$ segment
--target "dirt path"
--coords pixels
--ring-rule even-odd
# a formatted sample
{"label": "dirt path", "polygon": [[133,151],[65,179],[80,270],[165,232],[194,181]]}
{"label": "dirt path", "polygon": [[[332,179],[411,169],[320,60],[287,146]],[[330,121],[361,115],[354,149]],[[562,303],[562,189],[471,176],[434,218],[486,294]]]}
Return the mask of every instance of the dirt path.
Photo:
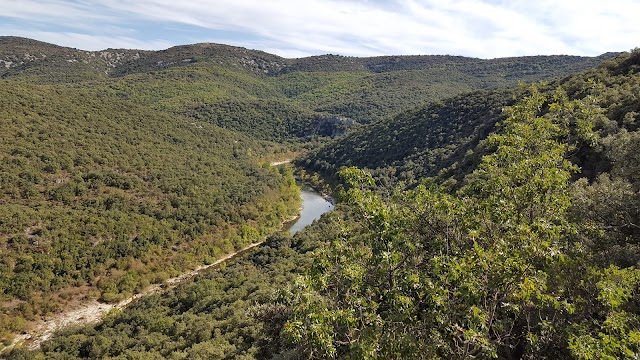
{"label": "dirt path", "polygon": [[285,160],[279,161],[275,161],[270,163],[270,166],[276,166],[284,164],[291,163],[292,159],[287,159]]}
{"label": "dirt path", "polygon": [[99,322],[105,314],[114,309],[120,309],[125,307],[132,302],[144,296],[148,295],[174,287],[180,283],[192,278],[200,272],[209,268],[220,264],[234,257],[263,243],[265,241],[261,241],[249,245],[235,252],[228,254],[212,263],[207,265],[200,266],[191,271],[169,279],[162,285],[156,284],[149,287],[142,292],[134,295],[116,304],[107,304],[92,300],[85,301],[61,313],[52,316],[38,323],[29,333],[25,334],[17,335],[12,343],[0,351],[0,354],[26,341],[29,341],[28,349],[33,350],[38,349],[43,342],[51,338],[55,332],[66,327],[76,325],[82,325]]}

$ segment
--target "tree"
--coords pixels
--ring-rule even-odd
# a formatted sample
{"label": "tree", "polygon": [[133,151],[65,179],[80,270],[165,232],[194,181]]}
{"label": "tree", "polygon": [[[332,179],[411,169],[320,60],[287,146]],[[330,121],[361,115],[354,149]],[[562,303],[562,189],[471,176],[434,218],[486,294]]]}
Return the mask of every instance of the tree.
{"label": "tree", "polygon": [[[346,227],[342,235],[317,254],[313,269],[282,295],[282,302],[290,307],[292,314],[283,332],[311,357],[394,358],[554,358],[570,356],[570,344],[593,341],[586,335],[576,335],[575,324],[593,330],[590,306],[599,295],[596,284],[604,276],[601,269],[591,268],[593,276],[587,277],[583,271],[588,265],[582,252],[583,248],[572,243],[577,228],[566,218],[572,200],[568,188],[571,176],[578,169],[566,159],[573,141],[591,139],[589,117],[594,114],[586,100],[571,100],[558,88],[550,104],[537,87],[532,86],[527,97],[505,111],[508,116],[497,133],[489,136],[486,143],[494,149],[468,177],[460,190],[451,192],[442,187],[425,184],[412,191],[398,191],[388,199],[375,193],[373,179],[361,170],[350,168],[340,172],[348,188],[343,193],[346,202],[352,205],[361,225]],[[576,284],[576,277],[591,285]],[[544,116],[538,116],[544,108],[549,110]]]}

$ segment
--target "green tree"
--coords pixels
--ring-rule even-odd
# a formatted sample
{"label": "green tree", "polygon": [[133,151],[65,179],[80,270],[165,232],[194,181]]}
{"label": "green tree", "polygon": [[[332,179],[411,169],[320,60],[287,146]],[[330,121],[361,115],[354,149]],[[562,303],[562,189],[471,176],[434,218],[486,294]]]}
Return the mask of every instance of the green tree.
{"label": "green tree", "polygon": [[[441,187],[423,185],[414,190],[395,193],[391,198],[383,198],[374,192],[374,181],[369,175],[353,167],[340,172],[348,187],[343,193],[347,202],[351,204],[362,225],[344,229],[343,235],[317,254],[313,269],[282,295],[282,300],[293,312],[283,332],[311,357],[394,358],[554,358],[570,356],[570,343],[595,341],[590,337],[575,335],[574,324],[581,324],[593,331],[590,302],[598,297],[596,284],[602,271],[593,267],[594,276],[588,277],[581,270],[586,266],[581,247],[571,243],[577,228],[566,219],[571,200],[568,185],[576,167],[566,159],[573,142],[593,139],[588,119],[595,114],[588,99],[570,102],[561,88],[557,90],[550,104],[534,85],[523,100],[505,110],[508,116],[499,132],[490,136],[486,141],[494,150],[465,181],[461,189],[451,194]],[[574,276],[592,286],[576,285]],[[619,332],[634,336],[624,325]],[[545,116],[538,116],[545,105],[549,110]]]}

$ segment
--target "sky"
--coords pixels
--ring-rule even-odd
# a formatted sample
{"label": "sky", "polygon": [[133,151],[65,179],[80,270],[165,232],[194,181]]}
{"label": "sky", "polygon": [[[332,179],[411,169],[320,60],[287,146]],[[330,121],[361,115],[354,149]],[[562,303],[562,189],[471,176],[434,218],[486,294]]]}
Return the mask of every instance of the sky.
{"label": "sky", "polygon": [[45,0],[0,0],[0,35],[20,36],[84,50],[98,50],[113,48],[157,50],[179,45],[207,42],[221,43],[261,50],[286,57],[299,57],[324,54],[355,56],[438,54],[490,58],[516,56],[561,54],[595,56],[610,51],[628,51],[640,46],[640,27],[636,24],[640,11],[640,0],[337,0]]}

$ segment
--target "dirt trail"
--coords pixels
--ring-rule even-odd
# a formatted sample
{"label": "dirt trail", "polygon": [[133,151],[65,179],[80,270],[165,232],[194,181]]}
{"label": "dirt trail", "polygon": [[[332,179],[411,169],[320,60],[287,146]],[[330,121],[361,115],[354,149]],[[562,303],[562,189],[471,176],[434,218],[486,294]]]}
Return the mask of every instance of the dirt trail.
{"label": "dirt trail", "polygon": [[149,287],[142,292],[134,295],[116,304],[109,304],[101,303],[95,300],[90,300],[84,301],[61,313],[54,315],[35,325],[35,327],[26,334],[17,335],[12,343],[0,351],[0,354],[26,341],[29,341],[28,349],[33,350],[38,349],[43,342],[51,338],[55,332],[69,326],[78,325],[82,325],[99,322],[103,315],[114,309],[120,309],[125,307],[132,302],[144,296],[148,295],[174,287],[180,283],[192,278],[200,272],[211,267],[218,265],[234,257],[263,243],[265,241],[261,241],[249,245],[235,252],[228,254],[212,263],[207,265],[203,265],[198,267],[193,270],[169,279],[162,285],[156,284]]}
{"label": "dirt trail", "polygon": [[270,163],[270,166],[277,166],[279,165],[291,163],[292,159],[287,159],[285,160],[279,161],[275,161]]}

